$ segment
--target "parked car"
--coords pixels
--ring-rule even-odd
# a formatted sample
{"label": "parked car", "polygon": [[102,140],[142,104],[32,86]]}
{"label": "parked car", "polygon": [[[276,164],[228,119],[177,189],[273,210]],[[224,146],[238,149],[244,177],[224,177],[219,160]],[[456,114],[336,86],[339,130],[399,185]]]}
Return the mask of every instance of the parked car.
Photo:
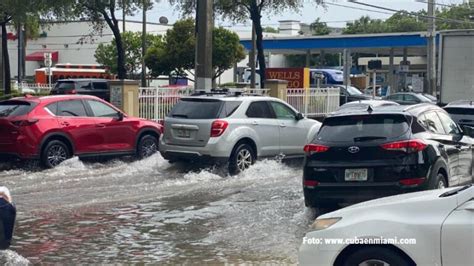
{"label": "parked car", "polygon": [[388,96],[383,99],[388,100],[396,102],[402,105],[410,105],[422,103],[427,103],[436,104],[436,97],[435,99],[431,98],[429,98],[420,93],[404,92],[400,92],[402,93],[396,93]]}
{"label": "parked car", "polygon": [[458,101],[450,103],[443,108],[450,114],[450,115],[453,120],[460,125],[465,126],[474,126],[474,106],[473,101],[465,100],[460,100],[462,101]]}
{"label": "parked car", "polygon": [[10,192],[7,188],[2,186],[0,189],[0,231],[1,229],[0,236],[0,250],[8,249],[10,247],[12,240],[16,215],[16,209],[12,202],[12,198]]}
{"label": "parked car", "polygon": [[106,101],[110,101],[110,89],[109,85],[108,80],[102,79],[65,79],[61,80],[58,80],[55,86],[50,93],[52,95],[77,94],[90,95],[98,97]]}
{"label": "parked car", "polygon": [[162,130],[162,126],[154,122],[128,116],[112,105],[94,96],[78,95],[35,97],[27,96],[8,100],[0,102],[0,156],[23,159],[39,159],[44,166],[50,168],[58,165],[65,160],[72,156],[85,157],[131,155],[141,158],[147,157],[158,150],[158,140]]}
{"label": "parked car", "polygon": [[396,106],[400,104],[391,101],[381,100],[361,100],[359,101],[355,101],[347,103],[339,107],[337,110],[338,111],[345,109],[360,109],[367,110],[370,105],[373,109],[373,107],[388,106]]}
{"label": "parked car", "polygon": [[360,90],[355,87],[351,86],[347,86],[347,90],[345,85],[324,85],[323,88],[327,87],[332,88],[339,88],[340,90],[340,104],[343,105],[343,104],[356,101],[367,100],[373,99],[373,97],[369,95],[363,94]]}
{"label": "parked car", "polygon": [[473,157],[473,148],[474,141],[471,137],[464,135],[460,128],[441,107],[430,104],[420,104],[412,106],[384,106],[362,110],[342,110],[325,119],[317,136],[313,142],[304,147],[307,154],[304,164],[304,174],[303,179],[305,203],[309,207],[321,208],[322,210],[336,208],[341,204],[346,205],[381,197],[410,192],[454,186],[472,183]]}
{"label": "parked car", "polygon": [[[330,265],[341,266],[364,265],[463,265],[467,266],[473,264],[474,258],[472,254],[474,247],[473,235],[474,229],[474,187],[470,186],[460,187],[406,194],[366,202],[318,217],[312,226],[312,231],[307,233],[299,250],[299,265]],[[354,242],[359,239],[359,243]]]}
{"label": "parked car", "polygon": [[186,160],[213,163],[227,163],[230,174],[236,174],[248,168],[259,158],[283,155],[287,158],[304,156],[303,147],[313,139],[320,127],[320,122],[306,118],[292,107],[286,103],[276,98],[259,96],[247,96],[238,94],[223,95],[213,93],[182,98],[173,108],[164,121],[164,133],[160,141],[160,152],[165,159],[172,161]]}

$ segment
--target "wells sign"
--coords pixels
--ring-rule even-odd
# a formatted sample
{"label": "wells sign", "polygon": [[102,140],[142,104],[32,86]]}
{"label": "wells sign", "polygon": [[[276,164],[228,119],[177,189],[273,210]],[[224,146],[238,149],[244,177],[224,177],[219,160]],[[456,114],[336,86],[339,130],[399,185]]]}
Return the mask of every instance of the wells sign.
{"label": "wells sign", "polygon": [[266,79],[276,79],[288,81],[288,88],[309,88],[310,84],[310,73],[309,68],[266,68]]}

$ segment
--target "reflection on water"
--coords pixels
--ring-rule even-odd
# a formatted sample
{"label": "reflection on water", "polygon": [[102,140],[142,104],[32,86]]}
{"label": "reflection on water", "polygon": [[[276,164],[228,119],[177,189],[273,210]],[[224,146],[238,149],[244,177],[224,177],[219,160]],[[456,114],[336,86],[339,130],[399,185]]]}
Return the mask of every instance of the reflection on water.
{"label": "reflection on water", "polygon": [[56,169],[43,171],[12,170],[0,172],[0,179],[12,190],[19,212],[14,245],[12,249],[34,263],[110,263],[125,262],[129,263],[154,262],[180,263],[193,262],[224,263],[263,262],[296,263],[296,253],[302,237],[315,214],[305,211],[301,189],[301,172],[298,167],[292,167],[273,161],[260,162],[244,173],[235,177],[223,177],[218,170],[203,170],[184,165],[170,165],[158,155],[138,162],[115,161],[102,163],[86,163],[73,159]]}

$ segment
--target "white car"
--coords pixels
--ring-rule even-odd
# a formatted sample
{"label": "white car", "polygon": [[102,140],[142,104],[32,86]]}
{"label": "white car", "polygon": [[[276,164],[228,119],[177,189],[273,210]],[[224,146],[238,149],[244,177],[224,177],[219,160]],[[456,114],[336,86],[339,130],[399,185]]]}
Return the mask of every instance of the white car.
{"label": "white car", "polygon": [[299,251],[299,261],[301,265],[457,265],[474,265],[474,187],[469,186],[438,190],[434,190],[395,196],[371,201],[355,205],[318,217],[312,226],[313,231],[306,234]]}

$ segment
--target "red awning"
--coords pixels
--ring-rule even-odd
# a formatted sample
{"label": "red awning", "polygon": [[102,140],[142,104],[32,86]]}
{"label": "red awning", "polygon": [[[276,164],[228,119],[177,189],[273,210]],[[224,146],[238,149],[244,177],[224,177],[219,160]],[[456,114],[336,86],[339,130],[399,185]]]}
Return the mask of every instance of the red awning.
{"label": "red awning", "polygon": [[43,62],[44,60],[44,54],[47,53],[51,53],[52,55],[52,61],[54,62],[58,62],[59,54],[59,52],[57,51],[38,51],[40,52],[35,52],[28,55],[25,58],[26,61],[38,61]]}

